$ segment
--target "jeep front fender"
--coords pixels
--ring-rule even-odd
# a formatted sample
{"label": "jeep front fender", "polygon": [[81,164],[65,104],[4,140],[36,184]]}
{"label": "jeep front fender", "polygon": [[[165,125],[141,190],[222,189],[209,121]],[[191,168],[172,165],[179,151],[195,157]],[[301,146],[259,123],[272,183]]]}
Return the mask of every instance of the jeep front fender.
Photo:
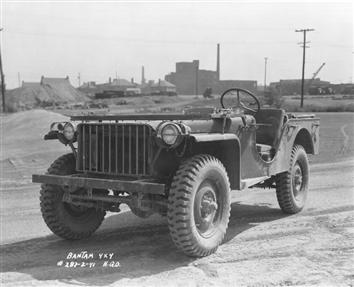
{"label": "jeep front fender", "polygon": [[199,133],[197,134],[191,134],[188,136],[192,139],[191,148],[193,154],[199,154],[204,153],[209,154],[219,159],[223,164],[228,174],[230,181],[231,189],[236,190],[241,190],[241,147],[239,138],[235,134],[227,133],[214,133],[210,134],[204,133]]}

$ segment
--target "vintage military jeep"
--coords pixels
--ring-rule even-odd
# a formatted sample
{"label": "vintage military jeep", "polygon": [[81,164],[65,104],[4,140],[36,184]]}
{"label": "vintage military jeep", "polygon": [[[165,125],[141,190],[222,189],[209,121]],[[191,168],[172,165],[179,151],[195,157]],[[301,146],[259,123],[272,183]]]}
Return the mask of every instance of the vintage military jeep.
{"label": "vintage military jeep", "polygon": [[262,109],[258,100],[251,92],[234,87],[221,95],[221,108],[191,108],[180,114],[145,114],[72,116],[72,122],[53,123],[45,139],[56,139],[71,147],[72,152],[58,158],[51,166],[46,175],[33,175],[33,182],[43,183],[40,198],[42,215],[49,228],[60,237],[71,240],[88,237],[101,225],[107,211],[119,212],[121,203],[127,204],[133,213],[140,217],[147,217],[156,212],[167,217],[170,234],[177,247],[189,256],[205,256],[214,252],[222,241],[227,229],[230,213],[230,191],[257,187],[275,188],[280,207],[286,213],[297,213],[303,209],[307,195],[309,180],[309,166],[307,154],[317,154],[319,146],[319,120],[312,115],[299,115],[287,114],[281,109]]}

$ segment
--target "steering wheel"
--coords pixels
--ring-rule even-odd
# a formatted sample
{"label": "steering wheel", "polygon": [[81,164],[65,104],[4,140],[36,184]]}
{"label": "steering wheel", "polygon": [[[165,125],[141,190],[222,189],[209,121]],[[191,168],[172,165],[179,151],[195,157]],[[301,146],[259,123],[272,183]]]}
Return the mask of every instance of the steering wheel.
{"label": "steering wheel", "polygon": [[[249,91],[244,89],[238,88],[233,88],[226,90],[221,96],[220,101],[222,108],[242,109],[245,111],[252,112],[250,113],[256,114],[260,109],[260,103],[257,97]],[[232,102],[237,102],[233,105]],[[252,106],[256,106],[257,107],[252,107]],[[242,97],[243,94],[243,99]]]}

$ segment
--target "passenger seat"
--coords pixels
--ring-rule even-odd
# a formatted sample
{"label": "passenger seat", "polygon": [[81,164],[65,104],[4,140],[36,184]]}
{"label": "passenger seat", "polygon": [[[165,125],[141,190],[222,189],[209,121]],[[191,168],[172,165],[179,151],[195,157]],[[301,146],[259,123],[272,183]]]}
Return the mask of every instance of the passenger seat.
{"label": "passenger seat", "polygon": [[257,150],[260,154],[263,159],[267,161],[271,160],[275,153],[275,149],[277,145],[280,138],[281,132],[283,125],[286,120],[286,112],[282,109],[261,109],[255,116],[257,127],[256,136]]}

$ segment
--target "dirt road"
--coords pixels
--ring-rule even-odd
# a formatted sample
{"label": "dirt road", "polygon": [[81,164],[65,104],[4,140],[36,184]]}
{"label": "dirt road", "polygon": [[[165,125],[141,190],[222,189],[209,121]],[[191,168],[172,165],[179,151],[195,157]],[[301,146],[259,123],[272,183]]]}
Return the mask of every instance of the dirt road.
{"label": "dirt road", "polygon": [[[286,216],[279,211],[273,190],[251,190],[247,192],[237,192],[233,194],[232,214],[225,242],[214,255],[196,260],[186,257],[175,249],[169,237],[165,219],[157,216],[145,220],[137,218],[129,212],[110,215],[99,230],[92,238],[79,242],[68,242],[51,235],[41,218],[38,206],[38,186],[27,184],[1,191],[1,272],[2,286],[59,286],[63,285],[132,286],[154,286],[183,285],[194,286],[245,285],[249,286],[280,285],[331,285],[345,286],[354,284],[354,184],[353,180],[354,160],[329,164],[318,164],[312,166],[311,186],[307,206],[303,212],[293,216]],[[64,267],[68,262],[95,263],[94,267]],[[94,258],[73,259],[73,254],[83,254],[82,250]],[[107,254],[106,259],[99,259],[103,254]],[[105,261],[109,261],[108,266],[103,267]]]}

